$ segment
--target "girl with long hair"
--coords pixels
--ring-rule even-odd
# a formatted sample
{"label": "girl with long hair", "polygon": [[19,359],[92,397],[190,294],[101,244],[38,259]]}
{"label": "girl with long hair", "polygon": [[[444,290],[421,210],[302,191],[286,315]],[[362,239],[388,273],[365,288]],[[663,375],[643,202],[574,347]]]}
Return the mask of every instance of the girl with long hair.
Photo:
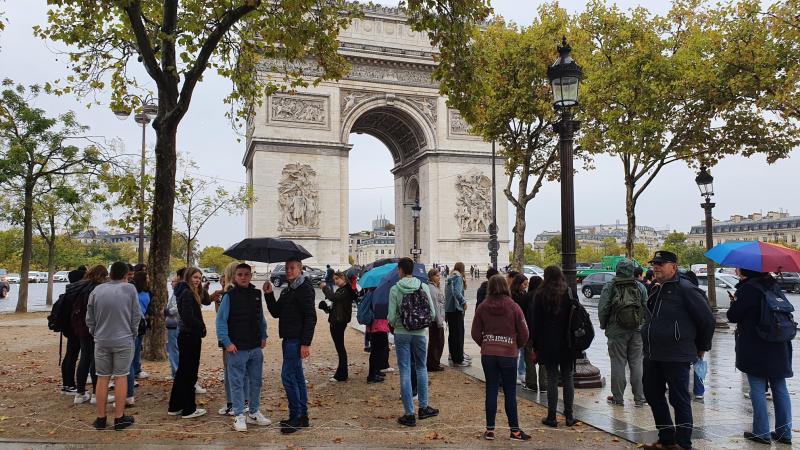
{"label": "girl with long hair", "polygon": [[328,321],[331,335],[338,357],[338,364],[336,372],[328,380],[332,382],[340,382],[348,380],[348,361],[344,338],[345,331],[352,318],[352,306],[357,296],[344,273],[336,271],[333,276],[333,287],[323,283],[319,286],[326,298],[331,301],[331,306],[323,300],[319,303],[318,307],[329,315]]}
{"label": "girl with long hair", "polygon": [[141,372],[141,350],[143,339],[147,329],[147,325],[146,316],[151,298],[149,282],[150,282],[147,272],[140,271],[134,273],[132,283],[136,287],[140,310],[142,318],[139,323],[139,327],[136,339],[134,343],[134,354],[131,363],[131,369],[128,376],[126,406],[134,406],[135,379],[139,376],[142,379]]}
{"label": "girl with long hair", "polygon": [[[104,265],[95,265],[88,270],[81,281],[75,283],[69,286],[75,293],[75,298],[72,305],[71,326],[73,331],[78,337],[80,341],[80,357],[77,368],[76,375],[77,393],[74,399],[74,404],[81,404],[87,402],[96,403],[95,395],[97,384],[97,378],[94,361],[94,339],[86,324],[86,315],[89,296],[96,286],[108,281],[108,271]],[[91,395],[86,391],[87,374],[91,377],[93,391]],[[114,401],[113,397],[109,395],[109,401]]]}
{"label": "girl with long hair", "polygon": [[197,381],[200,359],[201,341],[206,335],[206,328],[202,315],[201,305],[211,305],[211,298],[202,286],[202,272],[196,267],[186,268],[184,279],[187,285],[186,289],[182,291],[178,299],[178,305],[180,320],[178,341],[179,351],[179,362],[170,397],[168,415],[179,415],[183,418],[195,418],[206,414],[206,409],[196,408],[195,395],[195,385]]}
{"label": "girl with long hair", "polygon": [[445,289],[445,310],[447,323],[449,328],[448,345],[451,359],[454,366],[464,367],[470,365],[471,358],[464,353],[464,314],[467,309],[467,302],[465,296],[465,291],[467,287],[466,280],[464,276],[465,266],[463,262],[457,262],[454,266],[453,271],[447,278]]}
{"label": "girl with long hair", "polygon": [[441,275],[437,269],[433,268],[428,271],[429,288],[435,309],[435,320],[430,324],[429,331],[429,342],[427,356],[427,370],[430,372],[440,371],[444,370],[440,361],[443,352],[444,342],[444,321],[445,298],[441,288]]}
{"label": "girl with long hair", "polygon": [[557,428],[556,409],[558,397],[559,368],[563,387],[563,400],[566,425],[572,427],[576,422],[573,413],[574,387],[573,383],[576,355],[571,352],[567,338],[567,331],[572,298],[561,269],[556,266],[548,266],[544,272],[544,279],[535,296],[534,304],[533,349],[537,353],[539,363],[545,366],[547,373],[548,387],[547,385],[548,413],[541,423]]}

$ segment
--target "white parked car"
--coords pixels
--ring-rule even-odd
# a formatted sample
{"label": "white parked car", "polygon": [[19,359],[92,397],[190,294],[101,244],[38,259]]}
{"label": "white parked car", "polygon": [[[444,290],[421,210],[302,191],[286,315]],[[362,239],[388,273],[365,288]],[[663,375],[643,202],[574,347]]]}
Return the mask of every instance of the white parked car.
{"label": "white parked car", "polygon": [[33,271],[29,271],[28,277],[29,281],[29,283],[43,283],[47,282],[48,278],[48,274],[45,272]]}
{"label": "white parked car", "polygon": [[11,273],[6,276],[6,278],[8,283],[16,284],[20,283],[20,274],[18,273]]}
{"label": "white parked car", "polygon": [[[717,308],[726,309],[730,307],[730,299],[728,293],[734,294],[736,290],[736,285],[739,281],[736,276],[724,273],[717,272],[715,274],[715,278],[716,288],[715,286]],[[707,292],[708,292],[708,281],[707,274],[697,274],[700,288]]]}
{"label": "white parked car", "polygon": [[524,265],[523,267],[523,271],[524,275],[528,278],[535,276],[543,277],[544,273],[543,269],[535,265]]}
{"label": "white parked car", "polygon": [[56,282],[68,282],[68,271],[57,271],[53,276],[53,281]]}

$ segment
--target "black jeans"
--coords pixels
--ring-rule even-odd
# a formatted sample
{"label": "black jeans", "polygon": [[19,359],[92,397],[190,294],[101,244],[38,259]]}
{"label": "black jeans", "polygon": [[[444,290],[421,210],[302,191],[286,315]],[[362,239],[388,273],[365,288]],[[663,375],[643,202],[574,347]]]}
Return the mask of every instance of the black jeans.
{"label": "black jeans", "polygon": [[565,417],[569,419],[573,418],[574,385],[573,383],[574,369],[575,363],[573,359],[568,361],[554,362],[546,362],[545,366],[547,374],[548,419],[556,420],[556,412],[558,400],[559,367],[562,383],[564,411]]}
{"label": "black jeans", "polygon": [[377,333],[369,333],[371,352],[370,350],[368,377],[371,378],[381,373],[380,371],[388,366],[389,350],[388,333],[382,332]]}
{"label": "black jeans", "polygon": [[[75,373],[80,350],[80,339],[76,336],[65,336],[67,342],[65,354],[61,363],[62,386],[76,387]],[[85,375],[84,377],[84,384],[85,382]]]}
{"label": "black jeans", "polygon": [[78,393],[82,394],[86,392],[86,386],[87,374],[91,377],[93,389],[93,393],[96,393],[97,377],[95,370],[94,357],[94,341],[92,336],[78,337],[79,341],[80,351],[80,359],[78,364],[76,376],[77,380],[76,388]]}
{"label": "black jeans", "polygon": [[[651,408],[655,423],[658,430],[659,442],[664,445],[676,444],[685,449],[692,449],[691,439],[693,423],[689,386],[690,374],[690,364],[686,362],[671,362],[653,361],[646,359],[643,362],[643,386],[645,398]],[[674,426],[665,395],[667,385],[669,389],[669,403],[675,411],[675,424]]]}
{"label": "black jeans", "polygon": [[347,327],[347,323],[330,323],[330,333],[336,349],[338,357],[338,366],[334,376],[335,379],[339,381],[343,381],[348,379],[348,362],[346,349],[344,341],[344,334]]}
{"label": "black jeans", "polygon": [[449,330],[448,341],[448,347],[450,354],[453,363],[458,364],[462,363],[464,359],[464,313],[460,311],[446,312],[446,318]]}
{"label": "black jeans", "polygon": [[519,430],[516,397],[516,381],[517,357],[507,357],[482,355],[481,360],[485,378],[485,403],[486,425],[487,429],[494,429],[497,406],[498,386],[502,383],[504,399],[505,399],[505,412],[508,419],[509,426],[512,432]]}
{"label": "black jeans", "polygon": [[179,363],[173,383],[169,403],[169,411],[181,411],[184,416],[194,413],[196,409],[195,394],[195,385],[197,381],[200,361],[201,340],[200,336],[181,332],[178,337],[179,357]]}

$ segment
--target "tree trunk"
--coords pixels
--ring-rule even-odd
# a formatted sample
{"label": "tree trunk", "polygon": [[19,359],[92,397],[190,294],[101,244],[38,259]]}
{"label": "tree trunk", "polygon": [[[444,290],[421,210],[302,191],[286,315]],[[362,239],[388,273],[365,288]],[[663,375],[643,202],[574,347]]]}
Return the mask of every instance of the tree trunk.
{"label": "tree trunk", "polygon": [[53,278],[55,271],[55,260],[56,246],[55,237],[54,233],[51,233],[50,238],[47,243],[48,243],[48,284],[46,298],[46,305],[51,306],[53,303],[53,285],[54,281]]}
{"label": "tree trunk", "polygon": [[636,201],[634,197],[634,186],[633,182],[630,178],[625,182],[626,192],[626,210],[627,226],[626,249],[626,254],[628,258],[634,258],[634,246],[636,230],[636,220],[635,211]]}
{"label": "tree trunk", "polygon": [[512,268],[517,271],[521,272],[524,264],[524,258],[525,242],[524,242],[526,226],[525,213],[526,211],[525,204],[521,204],[521,207],[515,207],[515,224],[512,230],[514,238],[512,257]]}
{"label": "tree trunk", "polygon": [[15,313],[22,313],[27,312],[30,263],[32,255],[32,240],[33,182],[27,182],[25,187],[24,196],[23,244],[23,249],[20,273],[20,286]]}
{"label": "tree trunk", "polygon": [[186,261],[187,267],[192,267],[193,265],[193,260],[194,256],[192,251],[193,239],[188,239],[187,237],[187,242]]}
{"label": "tree trunk", "polygon": [[173,211],[175,200],[176,146],[177,123],[161,123],[158,129],[155,149],[156,165],[152,226],[148,266],[151,281],[152,309],[155,313],[152,318],[152,328],[149,332],[143,351],[143,355],[147,360],[160,361],[165,360],[166,331],[162,312],[168,300],[167,279],[168,281],[173,223]]}

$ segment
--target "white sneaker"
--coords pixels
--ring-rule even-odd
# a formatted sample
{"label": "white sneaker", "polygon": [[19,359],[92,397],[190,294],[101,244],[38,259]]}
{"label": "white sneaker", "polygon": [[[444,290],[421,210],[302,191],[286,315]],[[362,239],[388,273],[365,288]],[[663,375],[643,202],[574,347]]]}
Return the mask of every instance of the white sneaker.
{"label": "white sneaker", "polygon": [[171,375],[169,375],[165,377],[165,380],[168,381],[173,381],[174,377]]}
{"label": "white sneaker", "polygon": [[235,431],[240,432],[246,432],[247,430],[247,422],[244,415],[237,415],[234,420],[233,425]]}
{"label": "white sneaker", "polygon": [[264,416],[260,411],[257,411],[253,414],[248,414],[246,419],[247,423],[253,424],[261,426],[268,426],[272,424],[271,420]]}
{"label": "white sneaker", "polygon": [[220,415],[227,416],[233,416],[233,408],[226,405],[226,406],[221,407],[218,411],[219,416]]}
{"label": "white sneaker", "polygon": [[93,397],[90,393],[87,392],[83,394],[77,394],[74,398],[73,404],[77,405],[85,403],[90,401],[94,398]]}
{"label": "white sneaker", "polygon": [[138,375],[136,375],[135,379],[145,379],[149,378],[150,374],[144,371],[140,371]]}
{"label": "white sneaker", "polygon": [[383,373],[391,373],[395,371],[396,370],[392,367],[389,367],[387,368],[379,370]]}
{"label": "white sneaker", "polygon": [[[107,403],[112,403],[115,401],[115,397],[114,394],[108,394],[107,397]],[[92,394],[90,402],[90,404],[96,404],[96,398],[95,394]]]}
{"label": "white sneaker", "polygon": [[195,386],[195,393],[198,394],[206,394],[207,392],[207,390],[202,387],[199,383],[196,383]]}
{"label": "white sneaker", "polygon": [[200,417],[206,414],[206,410],[201,408],[197,408],[192,414],[181,416],[181,418],[186,419],[190,419]]}

